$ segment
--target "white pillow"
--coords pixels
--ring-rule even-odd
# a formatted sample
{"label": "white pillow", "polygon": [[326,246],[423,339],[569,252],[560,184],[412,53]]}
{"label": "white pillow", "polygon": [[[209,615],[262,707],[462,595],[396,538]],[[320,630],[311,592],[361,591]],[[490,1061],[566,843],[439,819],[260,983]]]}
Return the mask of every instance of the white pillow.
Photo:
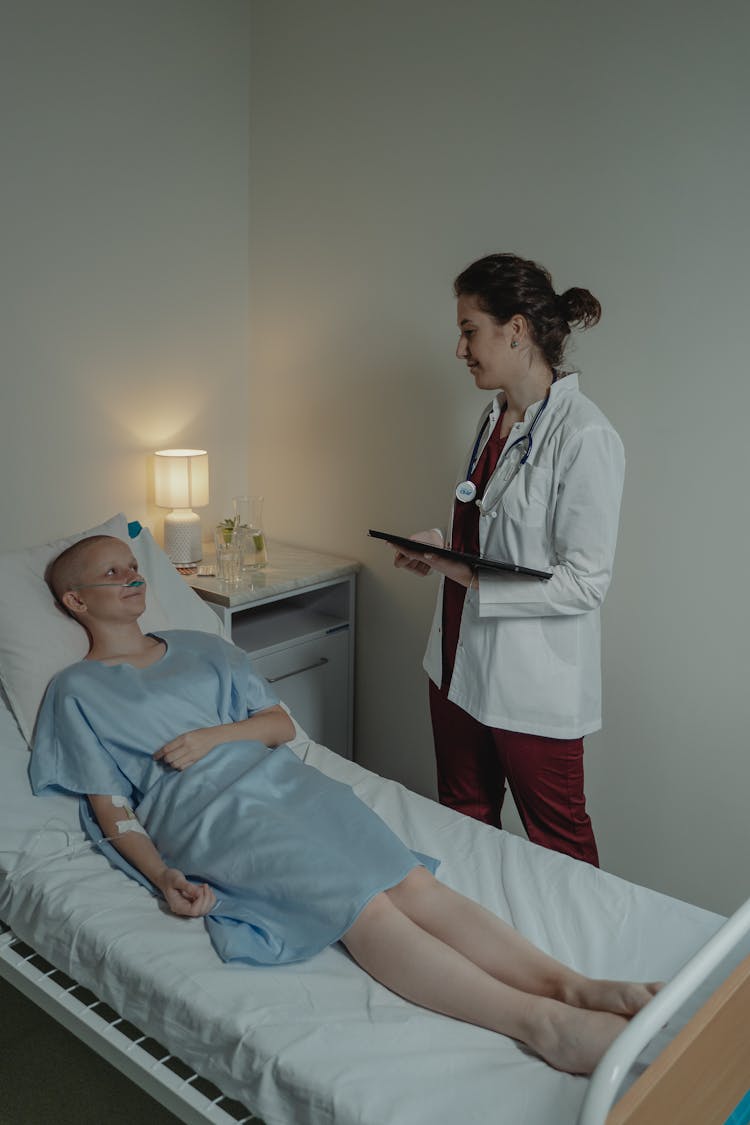
{"label": "white pillow", "polygon": [[[141,572],[147,580],[147,609],[140,623],[145,632],[157,632],[161,628],[177,628],[194,629],[221,635],[224,631],[221,619],[181,576],[162,549],[156,543],[148,528],[142,528],[130,541],[133,551],[138,561]],[[153,624],[150,612],[154,608],[163,614],[165,619],[163,623]],[[152,595],[155,605],[151,606]]]}
{"label": "white pillow", "polygon": [[[30,744],[37,713],[49,680],[63,668],[83,658],[88,650],[88,639],[84,629],[57,605],[43,577],[50,562],[68,546],[89,535],[110,535],[129,542],[128,521],[124,514],[119,514],[102,524],[65,538],[25,550],[0,554],[0,681],[24,738]],[[147,583],[147,608],[140,622],[145,632],[155,632],[169,628],[194,628],[221,634],[222,628],[219,618],[189,587],[156,544],[147,529],[142,529],[131,544]]]}

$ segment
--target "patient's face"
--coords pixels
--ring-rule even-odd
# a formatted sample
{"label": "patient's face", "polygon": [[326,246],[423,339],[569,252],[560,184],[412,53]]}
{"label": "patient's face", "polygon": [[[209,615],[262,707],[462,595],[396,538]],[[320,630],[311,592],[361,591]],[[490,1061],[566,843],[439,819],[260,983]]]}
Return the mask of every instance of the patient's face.
{"label": "patient's face", "polygon": [[[78,617],[96,620],[136,620],[145,610],[146,586],[139,573],[138,563],[127,543],[115,538],[107,538],[92,543],[83,557],[74,586],[64,597],[64,602]],[[128,585],[137,581],[141,585]]]}

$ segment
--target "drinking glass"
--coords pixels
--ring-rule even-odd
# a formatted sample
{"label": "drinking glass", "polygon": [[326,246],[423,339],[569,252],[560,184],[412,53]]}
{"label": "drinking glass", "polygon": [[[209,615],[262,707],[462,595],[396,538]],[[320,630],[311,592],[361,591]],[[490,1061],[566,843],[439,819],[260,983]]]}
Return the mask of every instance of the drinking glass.
{"label": "drinking glass", "polygon": [[236,528],[245,532],[245,542],[243,554],[243,570],[256,570],[267,564],[267,552],[265,535],[263,529],[263,497],[255,495],[233,497],[234,520]]}
{"label": "drinking glass", "polygon": [[216,555],[216,573],[219,580],[231,586],[239,585],[242,573],[243,555],[243,549],[245,538],[245,530],[224,522],[216,527],[214,536]]}

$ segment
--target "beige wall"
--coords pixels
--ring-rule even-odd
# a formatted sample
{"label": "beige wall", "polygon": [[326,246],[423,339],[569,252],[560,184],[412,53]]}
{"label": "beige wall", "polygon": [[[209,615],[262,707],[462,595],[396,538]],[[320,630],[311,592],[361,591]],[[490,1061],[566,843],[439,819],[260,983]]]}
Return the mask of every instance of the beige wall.
{"label": "beige wall", "polygon": [[466,459],[470,430],[483,402],[452,355],[456,337],[450,280],[463,265],[484,252],[506,248],[547,263],[559,287],[589,285],[605,306],[603,322],[576,345],[585,388],[610,417],[626,441],[628,474],[615,579],[604,614],[605,729],[588,740],[588,790],[605,866],[629,878],[727,912],[746,894],[750,768],[746,733],[747,627],[743,567],[749,551],[744,419],[750,406],[746,373],[748,155],[746,136],[748,14],[744,4],[570,2],[501,3],[497,0],[257,1],[252,6],[251,127],[251,481],[267,498],[267,525],[279,537],[362,559],[356,741],[361,762],[431,793],[433,774],[421,659],[435,588],[390,569],[387,548],[366,538],[368,525],[407,531],[444,522],[451,484]]}
{"label": "beige wall", "polygon": [[[586,388],[620,429],[628,452],[628,475],[615,580],[605,610],[605,730],[588,741],[588,787],[605,865],[625,876],[725,911],[745,895],[749,766],[744,732],[747,623],[742,568],[748,554],[745,341],[748,245],[745,45],[749,23],[745,4],[555,2],[274,0],[28,0],[4,13],[0,101],[3,124],[0,416],[0,545],[4,550],[68,532],[122,510],[161,526],[150,500],[149,453],[166,444],[204,444],[212,456],[212,501],[203,523],[223,515],[232,494],[247,487],[267,494],[267,528],[288,540],[362,558],[358,691],[358,749],[364,763],[431,793],[433,774],[421,658],[435,587],[392,571],[385,546],[367,540],[368,525],[410,530],[440,522],[481,401],[455,360],[451,278],[471,258],[498,247],[540,257],[559,285],[588,284],[604,303],[605,319],[576,349]],[[251,370],[247,386],[247,283],[251,282]],[[248,220],[248,85],[250,93],[250,203]]]}
{"label": "beige wall", "polygon": [[3,8],[0,84],[3,147],[0,189],[3,241],[0,275],[0,474],[0,544],[5,550],[84,528],[122,509],[161,531],[162,513],[151,506],[150,453],[163,446],[194,445],[210,450],[212,508],[202,511],[205,524],[247,486],[247,160],[249,7],[241,0],[27,0]]}

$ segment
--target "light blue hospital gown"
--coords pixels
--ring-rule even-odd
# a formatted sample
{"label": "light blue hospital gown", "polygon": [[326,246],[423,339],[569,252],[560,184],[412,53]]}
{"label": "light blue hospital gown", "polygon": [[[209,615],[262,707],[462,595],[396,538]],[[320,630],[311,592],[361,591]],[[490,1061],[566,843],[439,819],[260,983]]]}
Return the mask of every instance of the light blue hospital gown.
{"label": "light blue hospital gown", "polygon": [[[225,742],[182,772],[151,759],[154,752],[183,732],[240,720],[279,702],[265,681],[254,673],[247,653],[220,638],[195,631],[179,630],[160,633],[168,648],[163,658],[146,668],[84,661],[65,669],[51,682],[40,713],[30,767],[31,786],[36,794],[59,792],[118,795],[127,798],[167,864],[182,870],[190,880],[210,883],[219,901],[205,921],[215,948],[223,960],[262,964],[287,963],[307,959],[342,937],[374,894],[397,884],[420,862],[433,871],[438,862],[413,852],[345,785],[302,763],[286,745],[271,750],[258,741]],[[102,836],[85,797],[81,804],[83,825],[94,840]],[[139,876],[110,844],[100,845],[118,867]]]}

